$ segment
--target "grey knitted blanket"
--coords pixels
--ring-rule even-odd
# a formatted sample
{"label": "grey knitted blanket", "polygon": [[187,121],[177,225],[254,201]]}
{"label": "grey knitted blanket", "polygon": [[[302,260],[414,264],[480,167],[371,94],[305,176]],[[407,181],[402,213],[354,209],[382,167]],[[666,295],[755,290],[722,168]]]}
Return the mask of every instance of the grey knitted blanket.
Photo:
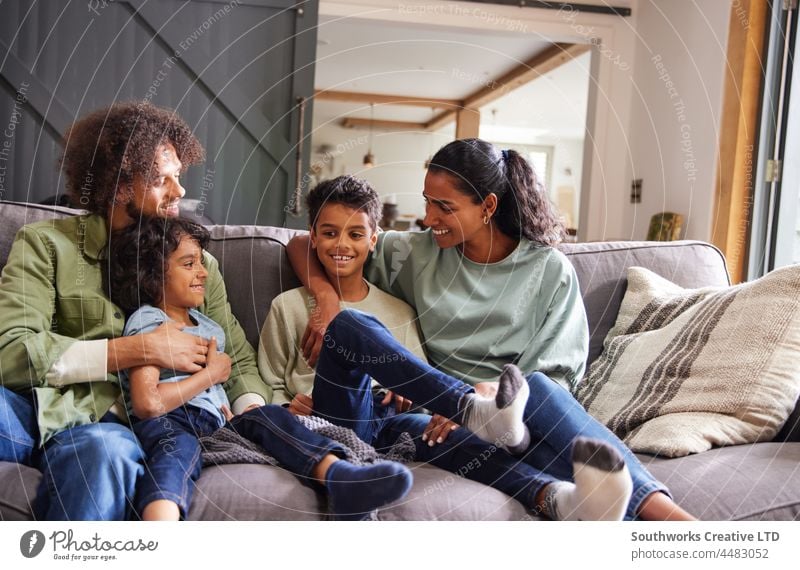
{"label": "grey knitted blanket", "polygon": [[[407,463],[415,460],[415,445],[409,433],[402,433],[398,439],[386,453],[379,453],[376,449],[364,442],[350,429],[335,425],[323,419],[312,416],[297,416],[298,421],[312,431],[336,441],[343,447],[346,460],[359,466],[387,460]],[[225,427],[206,437],[199,439],[203,452],[202,456],[204,468],[211,465],[239,463],[263,464],[276,466],[280,464],[262,448],[241,436],[231,429]]]}

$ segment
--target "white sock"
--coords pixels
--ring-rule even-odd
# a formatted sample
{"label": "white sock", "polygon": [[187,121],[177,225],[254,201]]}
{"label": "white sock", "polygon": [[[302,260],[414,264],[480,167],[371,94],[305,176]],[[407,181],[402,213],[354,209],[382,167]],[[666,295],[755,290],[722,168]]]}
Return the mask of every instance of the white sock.
{"label": "white sock", "polygon": [[525,451],[530,444],[530,434],[523,422],[523,412],[529,396],[529,389],[526,379],[515,365],[507,364],[499,379],[497,395],[493,400],[476,394],[468,394],[465,415],[464,426],[482,439],[505,449],[513,453]]}
{"label": "white sock", "polygon": [[545,499],[550,515],[559,520],[576,520],[617,521],[623,519],[631,496],[633,484],[631,477],[622,457],[616,449],[602,441],[585,438],[577,438],[573,445],[573,463],[575,483],[559,482],[550,485]]}

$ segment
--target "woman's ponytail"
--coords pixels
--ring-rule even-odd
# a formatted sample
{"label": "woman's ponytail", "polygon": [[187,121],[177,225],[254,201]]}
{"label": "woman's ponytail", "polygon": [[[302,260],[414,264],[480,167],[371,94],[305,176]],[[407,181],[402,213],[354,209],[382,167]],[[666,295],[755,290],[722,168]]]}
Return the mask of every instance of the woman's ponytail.
{"label": "woman's ponytail", "polygon": [[499,228],[508,235],[521,235],[531,241],[548,246],[554,246],[561,242],[565,235],[565,229],[547,195],[545,187],[530,165],[520,154],[513,150],[503,151],[509,190],[500,201],[495,217]]}
{"label": "woman's ponytail", "polygon": [[498,197],[498,207],[492,219],[503,233],[515,239],[523,237],[533,242],[546,246],[556,246],[565,236],[564,227],[548,198],[544,187],[527,161],[514,150],[500,151],[490,143],[480,139],[461,139],[448,144],[438,151],[431,160],[429,171],[445,173],[453,177],[460,192],[472,197],[474,203],[480,203],[492,192]]}

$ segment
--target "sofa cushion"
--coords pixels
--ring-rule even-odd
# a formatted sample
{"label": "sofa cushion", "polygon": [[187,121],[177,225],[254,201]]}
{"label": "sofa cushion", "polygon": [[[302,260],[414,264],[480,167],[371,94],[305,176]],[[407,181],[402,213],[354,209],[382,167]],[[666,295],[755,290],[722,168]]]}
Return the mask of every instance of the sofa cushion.
{"label": "sofa cushion", "polygon": [[800,520],[800,443],[760,443],[714,449],[698,454],[673,459],[657,458],[646,455],[638,456],[646,465],[653,475],[667,486],[678,504],[702,520],[756,520],[773,521]]}
{"label": "sofa cushion", "polygon": [[0,520],[32,520],[32,506],[36,497],[37,489],[42,477],[41,473],[37,470],[23,465],[0,461]]}
{"label": "sofa cushion", "polygon": [[285,254],[285,245],[293,236],[304,232],[282,228],[255,226],[210,226],[211,240],[207,249],[219,262],[226,286],[228,299],[232,309],[245,332],[247,340],[257,348],[261,325],[265,320],[273,298],[286,290],[300,286]]}
{"label": "sofa cushion", "polygon": [[321,520],[324,506],[319,496],[310,487],[303,485],[288,471],[275,467],[265,465],[231,464],[204,468],[198,481],[189,514],[189,520]]}
{"label": "sofa cushion", "polygon": [[[303,485],[289,472],[277,467],[262,465],[231,464],[204,468],[198,481],[189,515],[189,520],[322,520],[325,516],[325,498],[307,486]],[[529,520],[534,519],[520,503],[505,494],[483,485],[461,478],[432,466],[419,463],[409,464],[414,474],[414,485],[409,495],[400,502],[381,509],[378,513],[379,520]],[[32,520],[31,505],[42,476],[37,470],[0,461],[0,520]]]}
{"label": "sofa cushion", "polygon": [[409,464],[414,474],[414,484],[408,495],[401,501],[378,511],[378,520],[436,520],[459,521],[497,520],[532,520],[536,518],[517,501],[501,492],[479,483],[462,478],[432,466],[419,463]]}
{"label": "sofa cushion", "polygon": [[800,266],[790,266],[776,270],[758,280],[724,288],[684,289],[645,269],[630,267],[628,278],[629,285],[614,328],[608,334],[602,356],[595,361],[576,395],[589,413],[609,427],[634,450],[674,457],[722,446],[772,440],[791,412],[800,392],[800,371],[797,367],[797,355],[800,350]]}
{"label": "sofa cushion", "polygon": [[586,367],[601,354],[605,337],[614,324],[627,284],[627,269],[632,266],[644,267],[685,288],[696,288],[708,286],[724,286],[730,284],[724,258],[718,249],[707,243],[695,241],[676,241],[672,242],[607,242],[563,244],[560,248],[567,256],[575,268],[578,278],[587,315],[590,333],[590,346]]}

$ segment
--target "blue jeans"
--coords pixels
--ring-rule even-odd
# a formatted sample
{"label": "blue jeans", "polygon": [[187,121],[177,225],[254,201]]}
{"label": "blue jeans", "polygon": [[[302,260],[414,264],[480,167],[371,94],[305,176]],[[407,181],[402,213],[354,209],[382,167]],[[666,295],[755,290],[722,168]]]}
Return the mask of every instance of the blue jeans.
{"label": "blue jeans", "polygon": [[[375,318],[350,308],[341,312],[331,323],[325,335],[318,363],[314,387],[314,409],[329,420],[352,428],[367,442],[382,428],[383,420],[374,414],[369,386],[371,376],[386,388],[461,424],[464,396],[475,391],[472,387],[439,371],[413,355]],[[536,490],[555,480],[571,480],[573,471],[570,455],[573,440],[580,436],[603,440],[616,448],[624,457],[634,483],[633,494],[625,517],[633,520],[646,496],[658,491],[668,493],[667,489],[651,475],[627,447],[611,432],[587,413],[568,391],[538,371],[527,377],[531,393],[524,412],[524,421],[530,431],[532,440],[530,448],[518,459],[532,469],[528,471],[517,469],[518,477],[534,478],[530,484]],[[513,496],[504,487],[514,475],[488,484]],[[508,462],[506,453],[493,453],[487,463]],[[522,482],[515,482],[515,487],[522,487]]]}
{"label": "blue jeans", "polygon": [[84,425],[63,430],[47,442],[42,450],[38,447],[39,433],[36,414],[32,399],[0,386],[0,460],[20,463],[41,470],[43,476],[33,508],[35,517],[40,520],[124,520],[129,517],[137,479],[142,472],[143,453],[133,433],[112,414],[106,414],[99,423]]}
{"label": "blue jeans", "polygon": [[[168,500],[177,504],[184,519],[188,513],[196,482],[202,470],[200,438],[212,434],[218,429],[216,418],[206,410],[193,406],[183,406],[162,416],[145,420],[135,420],[133,428],[141,443],[147,457],[147,466],[138,488],[135,503],[137,511],[141,513],[145,506],[154,500]],[[251,410],[232,419],[225,427],[234,431],[263,448],[304,483],[313,486],[315,481],[312,474],[314,468],[329,452],[344,457],[343,447],[327,438],[311,431],[297,421],[289,411],[277,405],[269,405]]]}
{"label": "blue jeans", "polygon": [[[364,406],[345,410],[336,403],[329,405],[326,390],[318,392],[315,384],[314,392],[314,414],[349,428],[354,423],[345,419],[348,414],[351,420],[371,417],[371,421],[362,423],[370,426],[369,431],[361,429],[360,437],[382,452],[387,452],[403,433],[410,435],[414,443],[416,459],[500,490],[531,509],[536,510],[536,496],[542,488],[557,479],[519,460],[502,449],[479,438],[462,427],[450,433],[443,443],[432,447],[420,438],[431,419],[430,415],[418,413],[396,413],[394,405],[384,406],[380,404],[383,396],[375,395],[371,401],[364,401]],[[369,389],[370,379],[365,377],[365,386]]]}

